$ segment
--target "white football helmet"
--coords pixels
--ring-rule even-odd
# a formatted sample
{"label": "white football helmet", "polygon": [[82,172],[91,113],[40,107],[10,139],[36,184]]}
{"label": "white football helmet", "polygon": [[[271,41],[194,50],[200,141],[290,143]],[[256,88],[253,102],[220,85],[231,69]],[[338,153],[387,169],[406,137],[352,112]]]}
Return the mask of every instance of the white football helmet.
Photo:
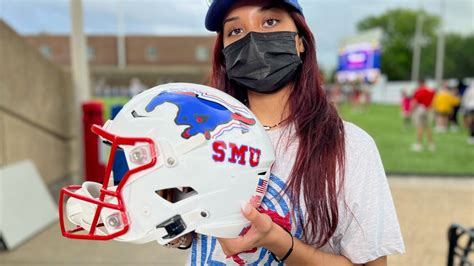
{"label": "white football helmet", "polygon": [[[175,83],[155,87],[136,96],[128,102],[114,119],[107,121],[103,127],[93,126],[92,130],[111,146],[109,159],[103,184],[85,181],[82,186],[69,186],[61,190],[59,211],[62,234],[66,237],[80,239],[105,240],[113,239],[133,243],[144,243],[156,240],[163,245],[191,231],[212,236],[228,238],[237,237],[249,223],[241,213],[241,203],[250,201],[253,205],[259,205],[266,190],[271,167],[274,161],[274,152],[270,140],[262,126],[248,108],[232,97],[218,90],[206,86],[183,83]],[[113,184],[114,160],[119,151],[124,154],[123,165],[127,169],[120,181]],[[76,227],[71,230],[66,229],[65,217]]]}

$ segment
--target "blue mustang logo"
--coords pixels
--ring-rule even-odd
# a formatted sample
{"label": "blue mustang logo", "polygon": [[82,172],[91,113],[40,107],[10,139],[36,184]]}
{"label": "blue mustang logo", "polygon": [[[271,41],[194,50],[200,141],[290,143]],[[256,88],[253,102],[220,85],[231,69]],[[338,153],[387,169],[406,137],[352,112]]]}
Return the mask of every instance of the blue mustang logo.
{"label": "blue mustang logo", "polygon": [[197,94],[192,92],[163,92],[154,97],[145,109],[147,112],[151,112],[158,106],[166,102],[174,104],[178,107],[178,112],[174,122],[178,125],[188,125],[189,127],[184,130],[181,135],[183,138],[187,139],[198,134],[203,134],[208,141],[211,137],[211,132],[215,130],[218,126],[227,124],[233,120],[241,122],[247,125],[253,125],[256,123],[255,119],[246,117],[238,113],[233,112],[221,104],[202,98]]}

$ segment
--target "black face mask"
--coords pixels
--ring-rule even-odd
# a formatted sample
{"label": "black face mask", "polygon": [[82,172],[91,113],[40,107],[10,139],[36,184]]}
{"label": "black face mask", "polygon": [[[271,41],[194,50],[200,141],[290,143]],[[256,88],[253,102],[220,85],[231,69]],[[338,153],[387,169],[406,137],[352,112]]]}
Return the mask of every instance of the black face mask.
{"label": "black face mask", "polygon": [[264,33],[250,32],[243,38],[223,49],[223,53],[225,57],[227,75],[230,80],[253,91],[261,93],[271,93],[280,89],[293,79],[296,75],[302,62],[297,52],[295,39],[297,32],[276,32]]}

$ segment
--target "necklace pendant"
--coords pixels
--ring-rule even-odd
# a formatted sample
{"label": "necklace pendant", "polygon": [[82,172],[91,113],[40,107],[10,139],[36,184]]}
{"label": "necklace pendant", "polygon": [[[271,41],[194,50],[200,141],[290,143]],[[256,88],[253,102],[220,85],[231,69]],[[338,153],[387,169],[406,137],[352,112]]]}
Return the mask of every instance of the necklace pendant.
{"label": "necklace pendant", "polygon": [[264,125],[263,126],[266,131],[267,131],[278,126],[284,122],[285,121],[287,120],[285,119],[282,120],[276,124],[272,126]]}

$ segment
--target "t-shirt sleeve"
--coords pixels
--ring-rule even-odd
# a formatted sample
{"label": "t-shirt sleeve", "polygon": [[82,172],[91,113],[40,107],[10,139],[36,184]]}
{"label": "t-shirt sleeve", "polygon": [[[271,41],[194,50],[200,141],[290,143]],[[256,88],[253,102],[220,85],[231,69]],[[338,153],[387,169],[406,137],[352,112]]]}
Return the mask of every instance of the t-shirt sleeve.
{"label": "t-shirt sleeve", "polygon": [[415,91],[415,92],[413,96],[413,101],[415,101],[417,103],[421,102],[420,101],[420,96],[421,92],[419,90]]}
{"label": "t-shirt sleeve", "polygon": [[388,183],[379,153],[373,140],[367,134],[367,138],[350,151],[345,151],[351,153],[347,155],[346,165],[345,188],[345,214],[341,218],[345,220],[340,223],[342,228],[339,228],[340,240],[340,253],[355,263],[365,263],[387,255],[402,253],[404,252],[404,245],[397,217]]}

